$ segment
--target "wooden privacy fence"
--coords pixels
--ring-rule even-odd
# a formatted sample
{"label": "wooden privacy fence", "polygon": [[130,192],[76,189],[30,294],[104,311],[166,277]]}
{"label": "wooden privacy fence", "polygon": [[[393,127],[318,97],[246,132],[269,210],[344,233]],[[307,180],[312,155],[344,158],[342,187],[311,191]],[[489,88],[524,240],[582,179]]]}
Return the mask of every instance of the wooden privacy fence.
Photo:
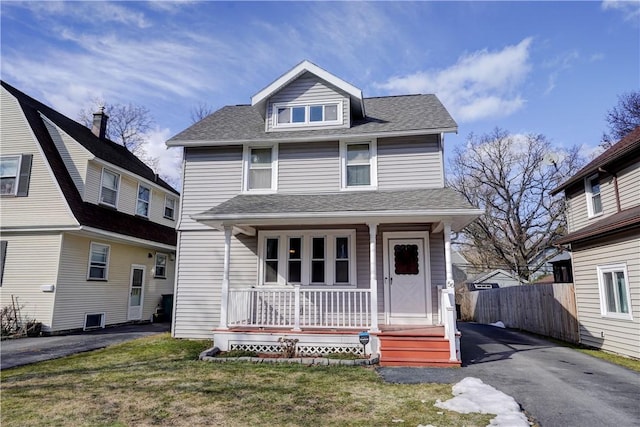
{"label": "wooden privacy fence", "polygon": [[461,314],[463,320],[471,320],[485,324],[502,321],[506,327],[515,328],[574,343],[579,341],[578,323],[573,284],[557,284],[527,285],[481,291],[465,292],[461,295]]}

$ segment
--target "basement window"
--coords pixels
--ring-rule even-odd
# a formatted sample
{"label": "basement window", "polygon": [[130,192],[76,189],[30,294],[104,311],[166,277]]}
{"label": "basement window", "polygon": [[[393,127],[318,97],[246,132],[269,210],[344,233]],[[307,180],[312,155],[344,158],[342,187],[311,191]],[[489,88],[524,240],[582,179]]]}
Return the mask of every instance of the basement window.
{"label": "basement window", "polygon": [[105,313],[94,313],[90,314],[85,314],[84,330],[97,329],[105,327]]}

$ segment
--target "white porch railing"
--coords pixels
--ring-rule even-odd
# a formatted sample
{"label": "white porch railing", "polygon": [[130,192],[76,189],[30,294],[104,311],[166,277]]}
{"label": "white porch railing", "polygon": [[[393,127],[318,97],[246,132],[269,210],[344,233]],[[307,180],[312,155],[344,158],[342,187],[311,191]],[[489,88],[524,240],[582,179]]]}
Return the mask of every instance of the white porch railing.
{"label": "white porch railing", "polygon": [[455,302],[455,293],[453,288],[445,288],[441,290],[441,310],[442,322],[444,326],[445,338],[449,341],[450,359],[452,361],[460,361],[458,351],[459,347],[457,333]]}
{"label": "white porch railing", "polygon": [[228,314],[227,322],[229,327],[245,326],[250,327],[259,327],[290,328],[297,331],[302,328],[361,329],[369,329],[371,325],[371,301],[369,289],[348,289],[302,288],[298,286],[283,288],[253,288],[229,289]]}

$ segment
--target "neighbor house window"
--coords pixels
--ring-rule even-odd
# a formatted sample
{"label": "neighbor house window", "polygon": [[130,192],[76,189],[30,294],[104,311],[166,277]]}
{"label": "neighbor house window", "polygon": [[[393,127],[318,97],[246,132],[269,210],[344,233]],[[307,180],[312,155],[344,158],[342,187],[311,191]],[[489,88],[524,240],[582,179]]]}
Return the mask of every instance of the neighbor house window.
{"label": "neighbor house window", "polygon": [[137,203],[136,210],[136,214],[148,218],[149,216],[149,210],[151,194],[151,189],[140,184],[139,183],[138,190]]}
{"label": "neighbor house window", "polygon": [[601,197],[600,182],[599,177],[597,175],[587,178],[586,183],[586,190],[588,209],[588,214],[590,217],[599,215],[603,212],[602,205]]}
{"label": "neighbor house window", "polygon": [[168,258],[167,254],[160,253],[156,253],[155,262],[155,269],[154,276],[157,278],[166,278],[167,264],[167,258]]}
{"label": "neighbor house window", "polygon": [[377,185],[375,157],[376,159],[376,146],[375,142],[370,141],[367,142],[343,143],[341,147],[342,179],[342,188],[371,188]]}
{"label": "neighbor house window", "polygon": [[276,187],[277,173],[277,146],[270,146],[268,147],[247,147],[245,150],[245,191],[274,191]]}
{"label": "neighbor house window", "polygon": [[341,102],[337,101],[332,102],[311,104],[293,105],[288,105],[276,104],[274,107],[274,127],[288,127],[304,125],[318,126],[319,125],[337,125],[342,124],[342,119]]}
{"label": "neighbor house window", "polygon": [[90,247],[88,279],[99,280],[107,280],[108,276],[108,269],[110,246],[96,243],[91,243]]}
{"label": "neighbor house window", "polygon": [[4,156],[0,157],[0,195],[7,196],[27,196],[29,184],[32,159],[33,155],[14,155],[12,156]]}
{"label": "neighbor house window", "polygon": [[[275,284],[330,285],[355,285],[355,232],[351,230],[323,230],[317,231],[298,231],[290,233],[286,231],[270,231],[260,232],[260,244],[258,249],[261,260],[261,276],[264,284]],[[288,242],[280,246],[279,242]]]}
{"label": "neighbor house window", "polygon": [[164,217],[168,219],[174,220],[175,218],[175,207],[176,201],[175,199],[168,196],[165,196],[164,211]]}
{"label": "neighbor house window", "polygon": [[603,265],[597,267],[600,296],[601,313],[603,316],[614,317],[625,319],[632,319],[630,300],[629,282],[627,272],[626,264]]}
{"label": "neighbor house window", "polygon": [[100,199],[100,203],[114,207],[116,207],[118,195],[120,176],[121,175],[103,168],[102,177]]}

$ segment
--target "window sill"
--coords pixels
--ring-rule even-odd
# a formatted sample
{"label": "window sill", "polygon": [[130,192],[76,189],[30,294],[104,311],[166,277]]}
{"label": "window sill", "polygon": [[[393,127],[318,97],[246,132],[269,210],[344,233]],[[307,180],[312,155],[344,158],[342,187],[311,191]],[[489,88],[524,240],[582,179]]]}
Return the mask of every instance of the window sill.
{"label": "window sill", "polygon": [[175,221],[175,218],[164,216],[163,217],[163,218],[168,220]]}
{"label": "window sill", "polygon": [[612,320],[629,321],[633,321],[633,316],[628,314],[607,313],[601,316],[602,318]]}
{"label": "window sill", "polygon": [[85,280],[89,281],[100,282],[106,282],[109,280],[105,278],[106,279],[96,278],[88,278]]}
{"label": "window sill", "polygon": [[165,279],[168,277],[164,276],[154,276],[154,279]]}
{"label": "window sill", "polygon": [[139,215],[140,214],[135,214],[135,217],[138,218],[145,220],[149,220],[151,219],[147,216]]}
{"label": "window sill", "polygon": [[345,187],[341,188],[341,191],[349,192],[352,191],[356,192],[359,191],[377,191],[378,189],[377,185],[371,186],[373,185],[368,185],[370,186],[353,186]]}
{"label": "window sill", "polygon": [[600,212],[600,213],[592,215],[588,215],[588,219],[594,219],[599,218],[603,216],[603,212]]}
{"label": "window sill", "polygon": [[118,211],[117,210],[117,207],[113,205],[107,204],[103,202],[99,202],[98,204],[99,206],[114,210]]}

